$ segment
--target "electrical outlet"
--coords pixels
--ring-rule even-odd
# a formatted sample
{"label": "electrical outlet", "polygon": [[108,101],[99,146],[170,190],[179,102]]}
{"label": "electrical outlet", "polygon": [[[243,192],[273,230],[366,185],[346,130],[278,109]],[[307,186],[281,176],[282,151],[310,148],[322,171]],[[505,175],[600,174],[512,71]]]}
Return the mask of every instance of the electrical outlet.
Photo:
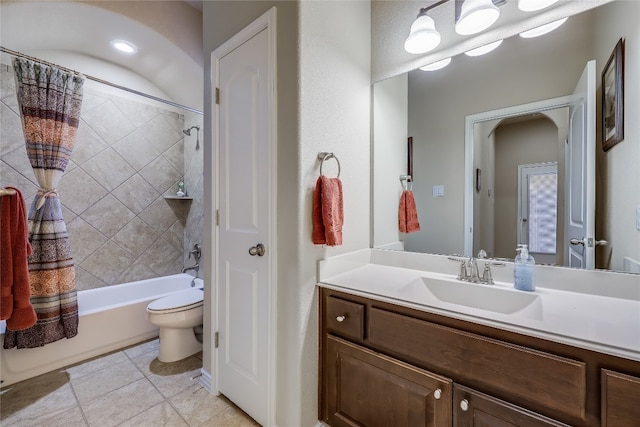
{"label": "electrical outlet", "polygon": [[432,188],[432,196],[435,197],[444,197],[444,186],[442,185],[434,185]]}

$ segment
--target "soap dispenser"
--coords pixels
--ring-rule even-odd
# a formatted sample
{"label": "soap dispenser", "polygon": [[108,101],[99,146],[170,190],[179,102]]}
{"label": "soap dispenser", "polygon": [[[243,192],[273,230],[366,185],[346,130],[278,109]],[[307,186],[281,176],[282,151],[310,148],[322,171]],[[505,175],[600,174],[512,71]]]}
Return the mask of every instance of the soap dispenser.
{"label": "soap dispenser", "polygon": [[516,250],[517,254],[515,258],[514,271],[514,287],[519,290],[528,291],[535,291],[534,276],[534,270],[535,260],[529,253],[527,244],[519,244]]}

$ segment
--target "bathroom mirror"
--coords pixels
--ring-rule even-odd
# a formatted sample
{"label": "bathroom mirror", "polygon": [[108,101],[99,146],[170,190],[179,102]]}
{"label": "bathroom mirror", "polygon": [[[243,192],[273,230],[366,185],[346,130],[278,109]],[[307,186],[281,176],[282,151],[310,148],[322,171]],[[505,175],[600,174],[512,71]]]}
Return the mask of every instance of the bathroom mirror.
{"label": "bathroom mirror", "polygon": [[[545,140],[556,152],[555,160],[544,157],[518,160],[507,177],[501,177],[498,166],[505,164],[504,155],[493,153],[474,144],[473,151],[476,159],[483,159],[483,166],[475,164],[465,167],[465,118],[486,112],[571,95],[587,62],[596,59],[596,183],[595,238],[607,240],[608,246],[597,247],[595,267],[628,272],[640,272],[635,262],[640,260],[640,232],[636,228],[636,210],[640,202],[640,174],[637,167],[640,157],[638,124],[626,122],[625,141],[606,153],[602,149],[599,133],[600,72],[619,39],[626,38],[628,47],[640,41],[638,33],[638,4],[617,0],[572,17],[552,33],[531,40],[515,36],[505,40],[495,51],[480,57],[456,56],[446,68],[432,72],[416,70],[375,83],[373,87],[373,247],[442,254],[475,254],[478,244],[465,245],[464,212],[469,203],[465,203],[465,190],[474,195],[473,239],[479,240],[483,234],[483,245],[495,244],[488,251],[491,255],[512,258],[515,254],[517,228],[522,226],[521,218],[517,216],[517,166],[557,163],[556,224],[562,225],[565,205],[563,181],[567,128],[559,118],[568,114],[565,108],[544,112],[529,111],[525,116],[477,123],[476,129],[485,128],[486,135],[507,136],[511,141]],[[407,174],[407,137],[413,138],[413,187],[421,228],[420,232],[408,234],[398,233],[398,203],[402,189],[399,175]],[[627,48],[625,55],[625,113],[638,112],[638,55]],[[540,257],[540,263],[565,265],[564,255]],[[479,214],[480,196],[492,206],[493,214],[489,217]],[[498,200],[495,193],[502,187],[509,187],[510,193]],[[512,217],[508,221],[495,215],[495,211]],[[564,229],[561,225],[555,231],[561,237]],[[538,155],[543,149],[536,147],[532,151]],[[556,244],[555,250],[558,254],[564,249]],[[513,243],[498,244],[498,239]]]}

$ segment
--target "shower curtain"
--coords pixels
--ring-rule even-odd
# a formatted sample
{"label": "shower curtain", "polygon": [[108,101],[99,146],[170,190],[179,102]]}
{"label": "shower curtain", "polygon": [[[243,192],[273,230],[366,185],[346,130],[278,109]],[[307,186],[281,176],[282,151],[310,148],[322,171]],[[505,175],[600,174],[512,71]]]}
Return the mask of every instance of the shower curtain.
{"label": "shower curtain", "polygon": [[28,257],[29,279],[31,290],[31,302],[37,314],[37,323],[29,329],[18,331],[6,330],[3,348],[34,348],[65,338],[73,338],[78,332],[78,310],[75,272],[66,225],[64,221],[56,187],[68,163],[73,147],[79,122],[83,91],[84,77],[72,72],[22,58],[14,58],[13,65],[15,74],[17,95],[28,157],[40,187],[28,213],[28,237],[32,247],[32,255]]}

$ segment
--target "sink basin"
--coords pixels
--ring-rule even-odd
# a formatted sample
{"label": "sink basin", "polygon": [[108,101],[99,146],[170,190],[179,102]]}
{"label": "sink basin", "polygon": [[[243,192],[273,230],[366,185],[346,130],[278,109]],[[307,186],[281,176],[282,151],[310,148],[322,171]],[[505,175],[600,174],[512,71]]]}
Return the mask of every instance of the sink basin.
{"label": "sink basin", "polygon": [[423,302],[431,305],[440,303],[451,304],[509,315],[516,315],[542,320],[542,305],[538,294],[519,291],[493,285],[477,284],[451,280],[424,277],[409,284],[404,290]]}

